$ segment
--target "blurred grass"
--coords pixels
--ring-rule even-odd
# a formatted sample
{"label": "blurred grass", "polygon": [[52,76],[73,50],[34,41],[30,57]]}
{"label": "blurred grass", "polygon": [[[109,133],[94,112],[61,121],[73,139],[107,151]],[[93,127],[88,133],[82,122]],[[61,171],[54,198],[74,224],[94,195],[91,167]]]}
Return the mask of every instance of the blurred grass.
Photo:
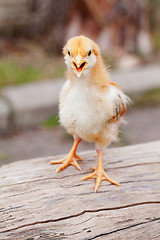
{"label": "blurred grass", "polygon": [[152,40],[156,53],[156,54],[160,52],[160,30],[157,29],[157,30],[153,32],[151,36]]}
{"label": "blurred grass", "polygon": [[1,55],[0,66],[0,89],[6,86],[22,84],[26,83],[40,80],[44,79],[53,78],[64,77],[65,70],[65,66],[63,58],[55,56],[52,54],[46,53],[42,48],[37,45],[31,43],[26,42],[22,42],[17,46],[11,46]]}
{"label": "blurred grass", "polygon": [[15,85],[30,82],[35,81],[42,78],[43,75],[42,72],[33,66],[27,66],[23,67],[21,66],[17,63],[10,60],[11,61],[8,61],[0,60],[0,88],[1,88],[8,85]]}
{"label": "blurred grass", "polygon": [[160,104],[160,89],[158,88],[156,89],[154,89],[149,91],[145,93],[135,97],[131,97],[132,101],[133,99],[133,103],[132,107],[139,108],[139,107],[143,107],[156,106]]}
{"label": "blurred grass", "polygon": [[48,59],[48,63],[42,64],[38,65],[40,66],[35,66],[35,64],[27,64],[25,65],[13,60],[7,60],[9,59],[5,60],[0,60],[0,89],[6,86],[13,85],[17,85],[35,81],[50,78],[54,78],[63,77],[64,75],[65,69],[64,65],[60,62],[53,63],[53,66],[51,62],[54,61],[50,59],[50,62]]}
{"label": "blurred grass", "polygon": [[42,124],[42,126],[48,128],[52,128],[56,126],[59,126],[59,117],[57,113],[56,115],[54,115],[45,120]]}
{"label": "blurred grass", "polygon": [[3,152],[0,151],[0,161],[7,159],[7,154]]}

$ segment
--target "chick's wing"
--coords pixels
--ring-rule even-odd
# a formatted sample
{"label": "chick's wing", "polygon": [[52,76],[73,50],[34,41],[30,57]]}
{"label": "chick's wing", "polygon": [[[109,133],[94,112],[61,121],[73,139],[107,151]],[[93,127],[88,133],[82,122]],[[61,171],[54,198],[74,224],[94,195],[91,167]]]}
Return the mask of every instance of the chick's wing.
{"label": "chick's wing", "polygon": [[126,111],[126,107],[124,102],[123,101],[121,96],[120,95],[119,93],[118,96],[116,103],[115,101],[115,106],[114,111],[112,117],[107,121],[111,123],[111,122],[115,122],[119,120],[121,116],[122,117],[125,113]]}

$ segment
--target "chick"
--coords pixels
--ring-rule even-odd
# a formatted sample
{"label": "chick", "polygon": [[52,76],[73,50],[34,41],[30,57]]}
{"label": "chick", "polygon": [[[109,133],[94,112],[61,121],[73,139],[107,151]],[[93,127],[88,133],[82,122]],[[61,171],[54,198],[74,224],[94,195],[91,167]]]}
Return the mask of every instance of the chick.
{"label": "chick", "polygon": [[60,124],[66,129],[69,134],[73,135],[74,139],[73,145],[67,156],[57,161],[51,161],[50,164],[55,164],[62,163],[60,167],[56,170],[58,172],[70,165],[74,165],[77,169],[81,169],[76,159],[82,160],[76,153],[77,147],[82,139],[89,142],[94,142],[98,157],[98,163],[96,168],[92,168],[94,171],[82,179],[96,178],[95,191],[97,191],[102,180],[106,180],[116,185],[120,185],[115,181],[113,180],[105,173],[102,161],[105,148],[112,142],[117,141],[118,129],[123,115],[126,111],[126,106],[130,99],[125,95],[117,84],[111,81],[104,66],[100,53],[100,49],[96,43],[90,39],[84,36],[78,36],[70,39],[64,47],[63,50],[65,62],[68,68],[67,75],[67,79],[60,93],[59,110]]}

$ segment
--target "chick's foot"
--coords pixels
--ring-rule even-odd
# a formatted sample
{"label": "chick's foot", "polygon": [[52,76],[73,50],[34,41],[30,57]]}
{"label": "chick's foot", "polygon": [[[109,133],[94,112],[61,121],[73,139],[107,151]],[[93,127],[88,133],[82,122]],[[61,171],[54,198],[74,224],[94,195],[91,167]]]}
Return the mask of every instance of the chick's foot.
{"label": "chick's foot", "polygon": [[79,143],[82,140],[78,138],[79,139],[75,139],[71,150],[70,151],[67,156],[59,160],[51,161],[50,160],[50,164],[58,164],[62,163],[62,165],[61,166],[57,168],[56,172],[59,172],[65,168],[69,165],[73,165],[74,166],[79,170],[81,170],[80,166],[77,161],[76,159],[80,160],[80,161],[83,159],[76,154],[77,147]]}
{"label": "chick's foot", "polygon": [[110,182],[110,183],[114,184],[118,186],[119,184],[108,176],[105,172],[103,168],[102,166],[102,168],[98,167],[97,168],[93,167],[92,170],[94,170],[94,172],[89,174],[83,178],[82,179],[82,180],[91,179],[89,178],[94,178],[96,179],[95,192],[97,192],[100,185],[101,181],[105,180]]}
{"label": "chick's foot", "polygon": [[62,163],[62,164],[61,166],[57,168],[56,172],[59,172],[65,168],[69,165],[73,165],[74,166],[79,170],[81,170],[81,168],[76,159],[81,160],[83,160],[76,154],[73,155],[69,154],[67,156],[59,160],[51,161],[50,164],[58,164]]}
{"label": "chick's foot", "polygon": [[98,157],[98,163],[96,168],[94,167],[91,169],[94,170],[94,171],[95,172],[91,173],[83,178],[82,179],[82,180],[91,179],[89,178],[94,178],[96,179],[95,192],[97,192],[100,185],[101,181],[105,180],[110,182],[110,183],[114,184],[118,186],[119,184],[108,176],[105,172],[104,170],[102,161],[103,155],[101,151],[97,151]]}

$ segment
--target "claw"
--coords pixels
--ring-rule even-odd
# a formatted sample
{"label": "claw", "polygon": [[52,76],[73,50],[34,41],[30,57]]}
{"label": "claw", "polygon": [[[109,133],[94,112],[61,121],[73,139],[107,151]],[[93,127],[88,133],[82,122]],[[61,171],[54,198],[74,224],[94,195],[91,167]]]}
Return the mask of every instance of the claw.
{"label": "claw", "polygon": [[73,160],[70,164],[74,166],[79,170],[81,170],[81,168],[79,164],[78,163],[74,157]]}
{"label": "claw", "polygon": [[101,180],[104,180],[109,181],[111,183],[117,185],[115,186],[119,186],[119,183],[118,183],[111,178],[104,172],[104,179]]}
{"label": "claw", "polygon": [[80,161],[84,160],[83,159],[75,153],[75,158],[76,158]]}
{"label": "claw", "polygon": [[97,176],[96,180],[95,191],[96,192],[97,192],[101,182],[102,181],[101,176]]}

